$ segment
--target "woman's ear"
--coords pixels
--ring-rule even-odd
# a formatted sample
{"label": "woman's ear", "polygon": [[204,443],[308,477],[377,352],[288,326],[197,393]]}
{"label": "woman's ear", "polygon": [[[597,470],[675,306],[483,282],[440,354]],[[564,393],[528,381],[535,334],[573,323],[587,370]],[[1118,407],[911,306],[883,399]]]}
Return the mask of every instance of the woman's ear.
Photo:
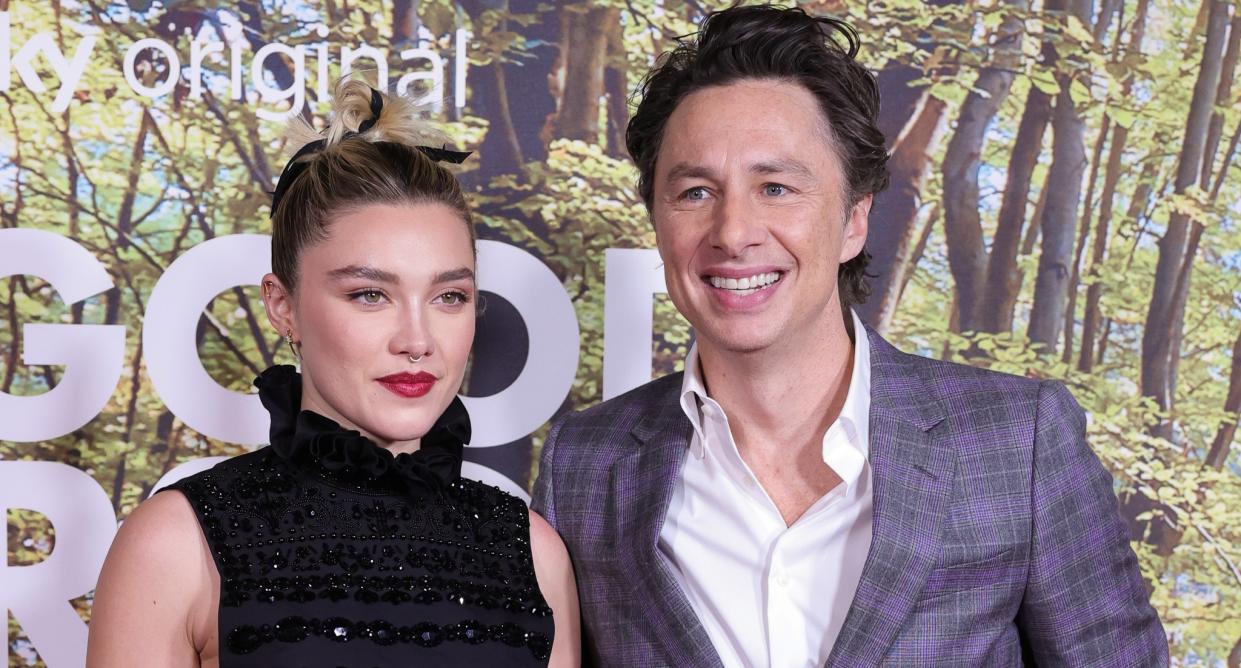
{"label": "woman's ear", "polygon": [[293,341],[299,341],[300,337],[294,323],[294,307],[293,296],[280,279],[272,273],[268,273],[263,277],[261,285],[262,291],[262,299],[269,321],[282,337],[291,337]]}

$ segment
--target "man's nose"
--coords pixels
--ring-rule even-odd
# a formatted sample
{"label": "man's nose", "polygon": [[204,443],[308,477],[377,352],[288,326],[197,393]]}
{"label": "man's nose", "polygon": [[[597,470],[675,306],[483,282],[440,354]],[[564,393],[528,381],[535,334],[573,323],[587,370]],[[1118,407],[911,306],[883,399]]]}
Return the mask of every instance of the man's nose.
{"label": "man's nose", "polygon": [[730,257],[740,257],[747,248],[761,244],[766,235],[766,221],[762,220],[756,208],[743,191],[733,189],[723,196],[714,214],[710,239],[712,246],[723,251]]}

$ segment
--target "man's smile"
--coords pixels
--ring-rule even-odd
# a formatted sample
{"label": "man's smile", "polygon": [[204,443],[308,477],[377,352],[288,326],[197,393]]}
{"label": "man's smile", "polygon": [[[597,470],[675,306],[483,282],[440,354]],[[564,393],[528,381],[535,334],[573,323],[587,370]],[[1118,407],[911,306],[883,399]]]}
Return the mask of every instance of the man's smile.
{"label": "man's smile", "polygon": [[714,288],[728,290],[734,292],[739,296],[745,296],[766,288],[778,282],[783,276],[783,272],[765,272],[739,278],[709,275],[704,278]]}

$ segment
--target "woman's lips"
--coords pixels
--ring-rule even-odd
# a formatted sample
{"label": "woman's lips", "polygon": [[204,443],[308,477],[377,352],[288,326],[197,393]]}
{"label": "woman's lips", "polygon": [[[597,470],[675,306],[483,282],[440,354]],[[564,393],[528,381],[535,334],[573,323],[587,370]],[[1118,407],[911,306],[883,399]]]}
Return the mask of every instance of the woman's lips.
{"label": "woman's lips", "polygon": [[430,392],[437,379],[431,373],[423,372],[412,374],[404,372],[376,379],[386,389],[399,396],[407,398],[415,398],[423,396]]}

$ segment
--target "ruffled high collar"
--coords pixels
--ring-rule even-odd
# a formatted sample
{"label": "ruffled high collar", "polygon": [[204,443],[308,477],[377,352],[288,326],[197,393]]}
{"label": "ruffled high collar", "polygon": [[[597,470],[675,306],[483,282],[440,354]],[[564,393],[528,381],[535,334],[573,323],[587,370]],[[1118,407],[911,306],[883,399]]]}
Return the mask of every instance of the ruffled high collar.
{"label": "ruffled high collar", "polygon": [[276,365],[266,370],[254,381],[261,401],[271,415],[270,441],[275,454],[296,468],[321,473],[334,480],[362,487],[403,487],[412,493],[441,492],[460,476],[464,443],[469,441],[471,431],[468,413],[460,400],[456,397],[421,441],[419,451],[395,455],[353,430],[347,430],[331,419],[300,407],[302,388],[301,376],[291,365]]}

